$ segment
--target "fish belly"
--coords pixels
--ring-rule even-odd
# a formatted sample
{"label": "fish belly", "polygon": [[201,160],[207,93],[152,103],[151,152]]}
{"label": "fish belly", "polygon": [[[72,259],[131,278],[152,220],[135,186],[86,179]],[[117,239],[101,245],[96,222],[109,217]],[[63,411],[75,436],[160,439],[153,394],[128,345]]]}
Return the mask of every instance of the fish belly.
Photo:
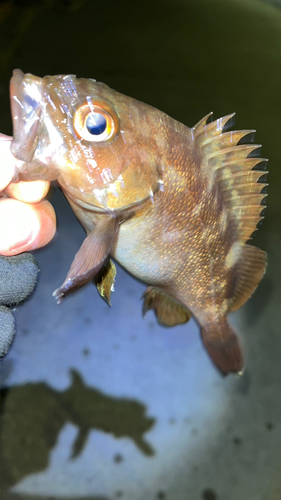
{"label": "fish belly", "polygon": [[147,212],[140,217],[132,218],[121,225],[117,243],[112,255],[121,265],[133,275],[147,284],[159,287],[163,289],[191,310],[201,323],[208,321],[209,316],[214,317],[223,298],[223,275],[218,280],[214,275],[217,271],[208,250],[199,218],[188,216],[188,206],[184,212],[182,205],[175,216],[175,206],[172,213],[169,209],[169,204],[156,203]]}
{"label": "fish belly", "polygon": [[118,241],[113,253],[113,257],[128,271],[137,278],[150,285],[165,286],[172,280],[175,272],[176,263],[171,262],[171,258],[170,254],[161,251],[161,239],[158,228],[158,238],[155,230],[153,222],[148,216],[141,219],[131,220],[120,226]]}

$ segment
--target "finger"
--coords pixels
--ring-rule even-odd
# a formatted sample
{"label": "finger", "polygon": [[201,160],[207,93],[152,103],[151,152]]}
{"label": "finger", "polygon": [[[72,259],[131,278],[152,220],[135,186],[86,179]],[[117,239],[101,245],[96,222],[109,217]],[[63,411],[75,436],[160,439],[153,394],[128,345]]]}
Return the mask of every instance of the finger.
{"label": "finger", "polygon": [[37,180],[35,181],[28,181],[30,182],[23,181],[15,183],[10,183],[8,187],[5,189],[5,193],[9,196],[18,200],[28,203],[36,203],[46,196],[50,187],[50,181],[45,181]]}
{"label": "finger", "polygon": [[12,137],[6,136],[4,134],[0,134],[0,191],[4,189],[11,181],[13,177],[16,161],[10,150],[10,146]]}
{"label": "finger", "polygon": [[56,230],[56,218],[54,210],[52,206],[48,201],[44,200],[36,204],[28,204],[12,199],[7,199],[0,200],[0,254],[7,256],[15,255],[24,252],[43,247],[50,242],[54,235]]}

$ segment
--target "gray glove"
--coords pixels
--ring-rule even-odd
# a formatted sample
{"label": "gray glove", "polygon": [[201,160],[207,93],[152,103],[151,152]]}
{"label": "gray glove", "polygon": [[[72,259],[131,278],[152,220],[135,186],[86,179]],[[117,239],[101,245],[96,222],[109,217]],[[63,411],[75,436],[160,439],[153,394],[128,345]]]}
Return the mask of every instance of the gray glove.
{"label": "gray glove", "polygon": [[0,256],[0,357],[4,356],[8,351],[12,343],[15,333],[15,320],[10,308],[15,306],[26,300],[31,294],[36,286],[39,269],[35,259],[30,253],[25,253],[20,255],[11,257],[6,257]]}

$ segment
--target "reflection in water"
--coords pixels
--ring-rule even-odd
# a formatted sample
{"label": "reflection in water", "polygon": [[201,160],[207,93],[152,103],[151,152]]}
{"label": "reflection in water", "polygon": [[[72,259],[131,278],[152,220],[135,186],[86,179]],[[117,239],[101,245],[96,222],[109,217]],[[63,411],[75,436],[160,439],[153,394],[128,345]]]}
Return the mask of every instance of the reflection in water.
{"label": "reflection in water", "polygon": [[67,390],[60,392],[43,383],[32,383],[24,385],[15,386],[10,389],[2,389],[0,393],[0,435],[1,445],[0,468],[5,471],[6,483],[13,485],[20,481],[24,476],[47,469],[50,452],[54,447],[61,429],[66,423],[70,423],[78,427],[79,431],[76,439],[72,446],[71,460],[81,454],[87,442],[88,435],[91,430],[98,430],[113,434],[116,438],[125,437],[130,438],[144,455],[150,456],[154,454],[153,448],[143,437],[144,433],[151,429],[156,419],[145,416],[146,406],[135,400],[111,397],[93,388],[86,386],[83,380],[76,370],[72,370],[72,384]]}

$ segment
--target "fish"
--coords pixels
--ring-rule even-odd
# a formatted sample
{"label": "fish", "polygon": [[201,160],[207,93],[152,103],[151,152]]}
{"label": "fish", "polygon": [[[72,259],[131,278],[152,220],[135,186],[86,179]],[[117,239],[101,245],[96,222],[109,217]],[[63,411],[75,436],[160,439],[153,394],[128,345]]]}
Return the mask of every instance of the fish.
{"label": "fish", "polygon": [[57,182],[86,232],[86,237],[75,257],[64,282],[53,294],[59,303],[67,295],[92,279],[101,295],[109,304],[116,276],[115,261],[148,286],[143,296],[143,315],[153,309],[159,324],[169,327],[187,323],[192,316],[199,326],[203,343],[213,362],[221,373],[242,372],[244,365],[243,349],[237,332],[228,320],[228,314],[240,308],[249,299],[264,275],[267,261],[267,253],[252,245],[250,240],[264,216],[267,182],[267,159],[259,157],[261,146],[254,143],[254,130],[232,130],[235,112],[213,121],[211,112],[191,128],[177,121],[158,109],[122,94],[93,79],[78,78],[74,75],[63,75],[39,77],[14,70],[10,85],[10,93],[13,128],[12,153],[18,160],[14,181],[39,179]]}

